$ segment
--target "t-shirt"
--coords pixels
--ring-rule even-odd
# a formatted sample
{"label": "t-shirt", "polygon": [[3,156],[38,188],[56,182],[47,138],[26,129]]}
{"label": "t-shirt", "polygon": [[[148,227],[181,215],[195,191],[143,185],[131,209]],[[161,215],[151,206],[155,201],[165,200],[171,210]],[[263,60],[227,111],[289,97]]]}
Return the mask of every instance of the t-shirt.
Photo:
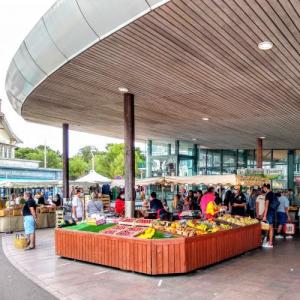
{"label": "t-shirt", "polygon": [[36,210],[36,204],[34,200],[35,199],[30,199],[26,201],[24,206],[23,209],[23,216],[30,216],[32,215],[30,209],[31,207],[35,208],[33,209]]}
{"label": "t-shirt", "polygon": [[81,199],[76,196],[74,196],[72,200],[72,207],[76,207],[76,214],[77,218],[82,218],[83,216],[83,205]]}
{"label": "t-shirt", "polygon": [[[235,204],[246,204],[246,198],[244,194],[242,192],[240,195],[236,195],[232,203],[232,205]],[[245,214],[245,207],[236,207],[232,206],[232,209],[231,214],[234,215],[244,216]]]}
{"label": "t-shirt", "polygon": [[261,216],[262,216],[264,212],[265,206],[265,195],[261,194],[263,195],[258,195],[258,197],[256,199],[256,203],[258,203],[258,216],[256,217]]}
{"label": "t-shirt", "polygon": [[278,199],[278,200],[280,203],[280,204],[277,209],[277,212],[280,212],[285,213],[285,209],[288,208],[289,208],[289,199],[285,196],[280,196]]}
{"label": "t-shirt", "polygon": [[163,209],[163,205],[161,201],[162,200],[156,199],[154,199],[150,201],[150,209],[156,210],[156,211],[160,209]]}
{"label": "t-shirt", "polygon": [[267,200],[269,201],[268,212],[269,214],[269,212],[273,213],[275,212],[270,206],[273,201],[274,201],[275,195],[272,191],[271,191],[267,193],[265,197],[266,202]]}
{"label": "t-shirt", "polygon": [[89,217],[90,217],[94,214],[99,214],[103,212],[103,204],[101,200],[90,200],[87,207]]}

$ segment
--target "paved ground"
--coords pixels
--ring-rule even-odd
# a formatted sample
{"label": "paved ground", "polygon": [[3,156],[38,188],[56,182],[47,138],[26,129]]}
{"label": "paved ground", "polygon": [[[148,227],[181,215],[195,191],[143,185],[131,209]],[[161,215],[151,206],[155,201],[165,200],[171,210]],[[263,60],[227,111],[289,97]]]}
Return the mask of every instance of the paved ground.
{"label": "paved ground", "polygon": [[[54,253],[53,230],[40,230],[38,234],[38,247],[35,251],[27,252],[17,250],[12,246],[11,237],[4,237],[3,244],[5,253],[17,268],[30,275],[33,280],[41,285],[60,299],[84,300],[101,299],[131,299],[136,298],[140,300],[147,299],[167,299],[234,300],[252,300],[256,299],[275,300],[299,299],[300,291],[300,240],[282,241],[274,249],[258,250],[214,266],[183,276],[164,276],[152,277],[79,262],[56,257]],[[34,297],[30,299],[39,299]]]}
{"label": "paved ground", "polygon": [[[55,300],[56,298],[40,287],[34,283],[14,267],[8,260],[4,254],[0,244],[0,299],[3,300],[37,300]],[[1,240],[1,234],[0,237]]]}

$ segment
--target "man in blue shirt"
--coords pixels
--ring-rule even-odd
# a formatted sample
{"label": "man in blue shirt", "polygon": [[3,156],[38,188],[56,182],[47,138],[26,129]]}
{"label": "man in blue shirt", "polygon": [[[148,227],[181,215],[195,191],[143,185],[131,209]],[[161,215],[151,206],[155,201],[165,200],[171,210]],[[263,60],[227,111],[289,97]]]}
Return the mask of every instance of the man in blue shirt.
{"label": "man in blue shirt", "polygon": [[164,208],[162,203],[161,200],[157,199],[157,197],[156,192],[152,192],[150,198],[150,209],[153,210],[157,211]]}
{"label": "man in blue shirt", "polygon": [[281,239],[284,237],[281,235],[282,231],[283,225],[285,225],[290,219],[288,212],[289,208],[289,200],[286,192],[282,192],[284,193],[278,193],[278,200],[280,203],[279,207],[277,209],[277,218],[278,224],[277,235],[274,237],[277,239]]}

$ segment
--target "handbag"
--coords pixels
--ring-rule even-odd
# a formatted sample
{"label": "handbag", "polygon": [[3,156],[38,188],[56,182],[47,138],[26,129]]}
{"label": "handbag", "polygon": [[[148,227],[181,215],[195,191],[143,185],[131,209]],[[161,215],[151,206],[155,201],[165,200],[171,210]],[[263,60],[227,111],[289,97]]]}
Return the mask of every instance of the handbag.
{"label": "handbag", "polygon": [[270,227],[269,223],[267,222],[261,221],[261,230],[264,231],[269,231]]}
{"label": "handbag", "polygon": [[295,224],[291,223],[286,223],[283,228],[283,232],[288,235],[294,235],[295,233]]}

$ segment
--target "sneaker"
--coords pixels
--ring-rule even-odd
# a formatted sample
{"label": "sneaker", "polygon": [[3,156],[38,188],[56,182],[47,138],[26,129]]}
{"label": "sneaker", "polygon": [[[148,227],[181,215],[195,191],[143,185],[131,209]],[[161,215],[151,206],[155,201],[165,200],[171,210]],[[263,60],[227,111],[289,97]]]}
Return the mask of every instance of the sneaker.
{"label": "sneaker", "polygon": [[281,239],[285,238],[281,235],[279,234],[274,237],[277,239]]}
{"label": "sneaker", "polygon": [[262,247],[265,248],[274,248],[272,247],[274,246],[269,243],[265,243],[267,244],[263,244]]}
{"label": "sneaker", "polygon": [[269,243],[268,242],[268,237],[266,235],[263,239],[263,244]]}
{"label": "sneaker", "polygon": [[287,238],[285,239],[293,239],[293,236],[289,235],[285,237]]}

